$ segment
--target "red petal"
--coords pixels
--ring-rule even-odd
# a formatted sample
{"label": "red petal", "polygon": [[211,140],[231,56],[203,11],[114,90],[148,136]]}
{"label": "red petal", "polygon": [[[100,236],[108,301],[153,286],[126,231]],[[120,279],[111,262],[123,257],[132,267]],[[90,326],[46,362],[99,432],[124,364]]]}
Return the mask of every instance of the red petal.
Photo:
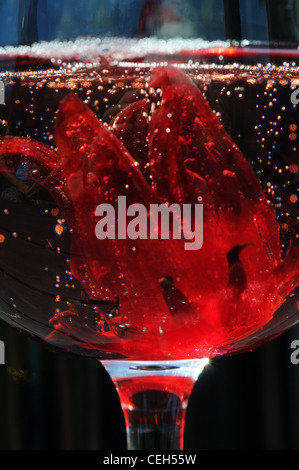
{"label": "red petal", "polygon": [[129,105],[119,112],[111,122],[110,125],[114,134],[124,145],[136,161],[139,162],[141,171],[146,175],[146,167],[148,162],[147,155],[147,144],[146,139],[147,135],[149,106],[148,100],[144,99]]}
{"label": "red petal", "polygon": [[[262,265],[265,270],[269,270],[280,262],[280,247],[278,229],[274,212],[267,202],[266,197],[256,176],[249,164],[221,125],[216,116],[199,90],[191,80],[177,68],[157,68],[149,85],[162,88],[162,106],[154,114],[152,120],[157,136],[152,142],[149,152],[153,159],[152,164],[154,176],[161,173],[163,154],[167,149],[167,141],[159,128],[165,129],[164,122],[161,122],[160,115],[165,119],[170,108],[172,112],[168,122],[171,148],[166,159],[178,161],[177,154],[173,150],[180,137],[186,144],[183,158],[192,182],[197,184],[194,188],[202,198],[206,212],[205,225],[208,225],[215,211],[218,217],[218,238],[215,230],[207,231],[211,247],[227,253],[234,245],[249,243],[255,248],[255,257],[253,249],[245,250],[248,254],[247,260],[259,258],[261,264],[252,261],[250,270],[260,277],[262,270],[256,267]],[[175,175],[181,165],[172,166],[172,170],[164,174],[164,180],[171,180],[165,183],[166,188],[178,184],[178,176]],[[185,181],[179,188],[187,188]],[[161,147],[161,157],[158,152]]]}
{"label": "red petal", "polygon": [[[58,163],[58,156],[56,152],[48,147],[48,146],[28,138],[16,137],[6,137],[0,140],[0,167],[2,171],[10,171],[15,173],[19,164],[22,162],[33,162],[39,164],[40,170],[37,174],[39,178],[41,178],[49,175]],[[36,178],[33,173],[32,179]]]}
{"label": "red petal", "polygon": [[154,112],[150,122],[148,135],[149,151],[148,158],[149,158],[151,174],[158,194],[170,203],[175,202],[180,204],[196,202],[196,194],[188,177],[184,162],[187,145],[181,132],[182,116],[178,108],[178,104],[175,99],[162,105]]}
{"label": "red petal", "polygon": [[[138,169],[138,165],[118,139],[107,129],[101,123],[99,131],[94,140],[90,154],[85,157],[84,164],[78,172],[73,174],[67,182],[67,191],[73,206],[73,212],[72,217],[68,217],[68,223],[72,231],[72,243],[74,254],[71,258],[72,272],[76,273],[76,277],[84,284],[90,296],[113,300],[117,296],[122,297],[123,292],[129,304],[136,294],[136,290],[127,283],[122,261],[128,252],[128,240],[98,240],[95,235],[95,228],[98,221],[95,215],[96,208],[100,204],[107,203],[116,208],[119,196],[123,195],[127,197],[127,204],[141,203],[148,207],[151,201],[156,201],[155,196]],[[78,187],[83,189],[78,191]]]}
{"label": "red petal", "polygon": [[28,177],[45,187],[56,200],[65,204],[65,198],[62,181],[64,181],[59,163],[59,157],[57,153],[46,145],[28,138],[16,137],[6,137],[0,140],[0,171],[16,173],[18,166],[22,163],[32,162],[35,169]]}
{"label": "red petal", "polygon": [[75,95],[71,93],[64,98],[61,102],[59,108],[55,125],[54,136],[65,174],[75,172],[80,168],[86,164],[86,158],[90,152],[93,140],[101,129],[101,124],[94,113]]}

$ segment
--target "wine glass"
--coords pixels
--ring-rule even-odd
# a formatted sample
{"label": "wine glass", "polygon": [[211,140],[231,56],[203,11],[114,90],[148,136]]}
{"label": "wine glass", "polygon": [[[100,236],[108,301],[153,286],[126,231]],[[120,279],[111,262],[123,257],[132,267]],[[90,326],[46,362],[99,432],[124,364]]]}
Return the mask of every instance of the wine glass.
{"label": "wine glass", "polygon": [[59,350],[97,360],[106,368],[118,391],[126,422],[128,449],[182,449],[185,412],[195,380],[213,358],[248,351],[281,334],[298,322],[298,97],[299,79],[298,28],[298,2],[286,2],[284,7],[261,2],[233,1],[196,1],[160,0],[94,1],[72,2],[16,1],[14,12],[4,11],[11,27],[0,51],[0,77],[2,88],[0,157],[1,165],[1,223],[0,227],[1,317],[10,325]]}

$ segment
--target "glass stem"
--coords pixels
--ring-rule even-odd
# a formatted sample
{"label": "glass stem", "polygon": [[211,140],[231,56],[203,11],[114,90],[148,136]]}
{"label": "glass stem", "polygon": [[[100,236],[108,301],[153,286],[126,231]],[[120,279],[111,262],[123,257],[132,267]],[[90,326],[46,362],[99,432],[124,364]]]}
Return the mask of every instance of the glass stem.
{"label": "glass stem", "polygon": [[126,423],[127,445],[128,450],[182,450],[184,445],[184,438],[185,416],[189,398],[196,380],[207,363],[206,359],[186,361],[141,362],[137,361],[103,361],[102,363],[113,381],[118,392]]}

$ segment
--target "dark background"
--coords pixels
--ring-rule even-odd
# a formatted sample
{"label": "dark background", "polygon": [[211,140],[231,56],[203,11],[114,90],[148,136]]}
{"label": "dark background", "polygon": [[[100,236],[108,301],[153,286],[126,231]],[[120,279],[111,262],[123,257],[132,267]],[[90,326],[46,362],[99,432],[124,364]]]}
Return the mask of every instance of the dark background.
{"label": "dark background", "polygon": [[186,0],[182,1],[172,0],[10,0],[0,2],[0,45],[15,44],[27,44],[32,42],[49,40],[57,38],[65,39],[87,35],[102,35],[135,36],[140,34],[139,21],[143,9],[147,3],[165,3],[170,5],[181,20],[187,19],[190,38],[195,36],[207,40],[223,40],[227,39],[257,41],[299,41],[298,27],[299,11],[299,0]]}
{"label": "dark background", "polygon": [[[102,365],[94,360],[65,355],[53,351],[0,322],[0,339],[5,343],[6,363],[0,366],[0,450],[122,450],[126,448],[124,421],[117,394],[111,381]],[[291,363],[291,342],[299,339],[299,327],[294,327],[289,332],[253,351],[240,355],[213,360],[196,383],[187,409],[185,439],[185,450],[299,450],[299,366]]]}

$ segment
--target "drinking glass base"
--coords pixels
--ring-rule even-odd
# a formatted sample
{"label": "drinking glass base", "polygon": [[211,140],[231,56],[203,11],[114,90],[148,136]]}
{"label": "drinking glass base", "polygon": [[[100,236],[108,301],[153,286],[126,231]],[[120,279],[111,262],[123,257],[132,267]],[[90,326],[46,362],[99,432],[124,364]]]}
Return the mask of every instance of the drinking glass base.
{"label": "drinking glass base", "polygon": [[173,361],[122,361],[114,360],[101,362],[109,374],[118,392],[126,423],[127,443],[128,450],[178,450],[183,449],[183,441],[186,407],[195,382],[209,361],[205,358],[202,359]]}

